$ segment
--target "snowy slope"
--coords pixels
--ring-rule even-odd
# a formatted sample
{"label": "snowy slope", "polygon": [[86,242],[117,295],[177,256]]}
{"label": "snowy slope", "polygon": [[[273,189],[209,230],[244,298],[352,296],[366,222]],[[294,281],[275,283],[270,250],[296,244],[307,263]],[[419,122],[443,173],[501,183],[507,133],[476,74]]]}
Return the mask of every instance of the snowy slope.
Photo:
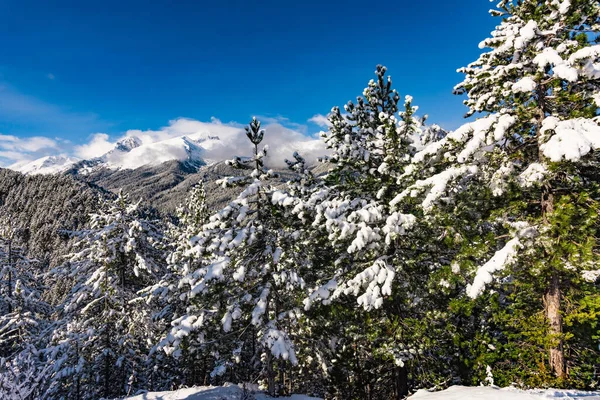
{"label": "snowy slope", "polygon": [[79,161],[78,159],[65,156],[48,156],[32,161],[18,162],[8,167],[8,168],[22,173],[27,175],[44,174],[53,174],[62,172],[70,168],[74,164]]}
{"label": "snowy slope", "polygon": [[513,388],[501,388],[485,386],[475,387],[453,386],[445,390],[437,392],[429,392],[425,390],[421,390],[408,398],[411,400],[460,400],[466,399],[473,400],[526,400],[559,399],[566,400],[575,399],[600,400],[600,392],[588,392],[572,390],[544,389],[536,389],[524,391]]}
{"label": "snowy slope", "polygon": [[[215,400],[241,400],[242,389],[239,386],[231,384],[225,384],[224,386],[218,387],[211,386],[203,387],[197,387],[182,389],[176,391],[164,392],[153,392],[126,398],[129,400]],[[303,395],[293,395],[289,397],[277,397],[281,400],[320,400],[320,399]],[[267,400],[272,398],[262,393],[257,393],[254,395],[256,400]]]}

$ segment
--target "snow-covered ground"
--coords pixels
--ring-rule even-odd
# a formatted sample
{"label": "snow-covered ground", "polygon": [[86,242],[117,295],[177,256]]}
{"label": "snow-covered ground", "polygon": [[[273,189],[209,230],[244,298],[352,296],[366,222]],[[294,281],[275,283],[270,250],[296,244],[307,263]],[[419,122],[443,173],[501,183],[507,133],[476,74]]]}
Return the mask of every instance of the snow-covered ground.
{"label": "snow-covered ground", "polygon": [[475,387],[453,386],[445,390],[436,392],[431,392],[424,390],[419,391],[409,398],[411,400],[494,400],[500,399],[505,400],[527,400],[558,399],[566,400],[573,399],[600,400],[600,392],[590,392],[571,390],[547,389],[520,390],[513,388],[501,388],[485,386]]}
{"label": "snow-covered ground", "polygon": [[[224,386],[216,387],[212,386],[188,388],[175,391],[165,392],[152,392],[127,398],[127,400],[241,400],[242,390],[239,386],[231,384],[225,384]],[[320,399],[303,395],[293,395],[289,397],[278,397],[279,400],[320,400]],[[262,393],[256,393],[253,397],[257,400],[266,400],[272,398]]]}
{"label": "snow-covered ground", "polygon": [[[513,388],[481,387],[453,386],[445,390],[436,392],[430,392],[426,390],[421,390],[409,397],[409,400],[535,400],[550,399],[573,400],[600,400],[600,392],[589,392],[573,390],[545,389],[521,390]],[[131,397],[127,400],[241,400],[242,390],[238,385],[229,384],[220,387],[209,386],[205,387],[197,387],[168,392],[154,392]],[[279,397],[278,400],[320,400],[320,399],[303,395],[293,395],[289,397]],[[254,399],[259,400],[267,400],[272,398],[262,393],[256,393]]]}

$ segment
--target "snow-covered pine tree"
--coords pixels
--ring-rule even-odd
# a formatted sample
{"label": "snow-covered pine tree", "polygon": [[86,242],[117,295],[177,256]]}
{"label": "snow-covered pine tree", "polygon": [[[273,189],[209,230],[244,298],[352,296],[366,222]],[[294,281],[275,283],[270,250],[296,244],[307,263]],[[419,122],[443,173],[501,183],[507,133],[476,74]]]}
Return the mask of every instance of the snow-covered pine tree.
{"label": "snow-covered pine tree", "polygon": [[42,273],[37,262],[26,257],[23,250],[15,243],[14,236],[17,229],[11,224],[9,219],[3,219],[0,226],[0,357],[13,357],[28,346],[39,346],[42,333],[46,327],[51,309],[49,305],[42,300],[44,289]]}
{"label": "snow-covered pine tree", "polygon": [[[307,210],[314,210],[313,229],[324,229],[333,247],[337,248],[335,264],[337,278],[315,291],[306,302],[308,308],[315,301],[326,300],[352,293],[358,297],[358,303],[367,311],[381,306],[384,295],[388,294],[395,274],[387,261],[390,257],[384,251],[414,223],[414,216],[389,211],[389,202],[402,183],[400,179],[413,151],[412,137],[418,135],[410,96],[406,97],[405,112],[401,114],[402,120],[398,121],[395,115],[398,111],[399,94],[391,87],[391,77],[385,77],[386,67],[377,66],[377,81],[371,80],[364,92],[365,98],[358,97],[356,105],[350,101],[345,107],[346,116],[335,106],[329,117],[331,128],[322,134],[332,154],[327,161],[333,163],[333,168],[325,178],[326,187],[316,192],[302,207]],[[378,274],[364,272],[373,268],[382,273],[383,281],[378,283]],[[363,287],[367,292],[358,295]]]}
{"label": "snow-covered pine tree", "polygon": [[[314,243],[326,249],[314,259],[314,270],[320,273],[309,281],[315,283],[305,304],[309,316],[306,330],[316,332],[315,342],[324,341],[319,349],[326,357],[320,356],[339,397],[383,397],[400,396],[408,392],[408,377],[418,385],[432,383],[415,375],[424,369],[422,361],[409,366],[419,350],[426,353],[433,340],[426,340],[427,330],[423,329],[430,305],[424,299],[430,297],[427,282],[430,269],[438,260],[425,259],[419,254],[428,252],[414,243],[419,237],[431,240],[422,228],[413,233],[416,219],[411,210],[391,210],[390,201],[411,182],[404,179],[412,155],[423,142],[434,142],[444,135],[441,129],[424,127],[422,119],[416,118],[411,96],[405,96],[403,111],[399,110],[400,95],[391,87],[391,79],[385,75],[385,67],[377,66],[377,80],[371,80],[356,104],[348,102],[343,113],[335,106],[329,116],[330,130],[322,134],[332,153],[328,160],[333,166],[324,183],[298,204],[290,202],[292,207],[306,215],[310,225],[304,229],[313,231]],[[334,365],[328,364],[332,358],[336,360]],[[424,361],[428,355],[420,355]]]}
{"label": "snow-covered pine tree", "polygon": [[209,381],[209,375],[212,370],[210,348],[193,334],[183,338],[180,347],[173,357],[164,353],[161,348],[166,342],[162,342],[163,337],[168,333],[171,327],[171,322],[189,313],[195,314],[194,305],[190,304],[188,296],[189,286],[179,284],[182,280],[192,272],[201,262],[201,254],[194,250],[194,237],[201,231],[204,224],[208,222],[209,213],[206,204],[206,196],[203,183],[201,180],[197,185],[193,186],[185,202],[177,208],[177,222],[170,227],[166,233],[167,271],[157,284],[147,287],[142,291],[147,303],[156,308],[153,317],[157,325],[156,338],[152,341],[156,344],[151,351],[151,357],[162,358],[160,372],[163,380],[170,381],[172,385],[180,386],[207,385]]}
{"label": "snow-covered pine tree", "polygon": [[181,235],[188,240],[200,231],[210,215],[206,202],[206,195],[203,181],[199,181],[196,185],[193,186],[185,203],[177,208],[178,226],[182,229],[186,229],[188,233]]}
{"label": "snow-covered pine tree", "polygon": [[[600,274],[598,267],[598,150],[600,143],[598,108],[600,104],[600,46],[596,44],[600,27],[600,4],[593,0],[502,0],[492,14],[503,18],[490,38],[480,44],[481,48],[490,48],[473,63],[459,70],[467,76],[454,90],[467,94],[468,115],[483,113],[482,117],[461,127],[444,138],[415,154],[409,174],[416,182],[391,201],[396,206],[419,198],[424,213],[454,215],[454,228],[447,237],[462,249],[448,268],[450,281],[476,270],[465,292],[471,298],[484,297],[479,332],[488,329],[487,340],[494,342],[493,352],[483,342],[485,357],[503,361],[492,368],[508,370],[504,383],[546,384],[551,380],[544,371],[551,371],[560,383],[569,378],[572,385],[585,386],[591,383],[591,365],[598,363],[597,336],[598,287],[593,284]],[[546,349],[547,357],[540,359],[541,349]],[[486,293],[485,288],[490,286],[496,290]],[[473,237],[463,235],[469,229]],[[474,269],[478,260],[484,264]]]}
{"label": "snow-covered pine tree", "polygon": [[46,382],[50,375],[51,365],[40,362],[40,354],[31,344],[14,357],[8,359],[0,358],[0,398],[7,400],[39,399],[43,397]]}
{"label": "snow-covered pine tree", "polygon": [[173,321],[173,328],[162,344],[164,349],[175,354],[180,351],[184,338],[194,334],[197,341],[215,349],[213,353],[217,362],[212,377],[228,373],[232,381],[252,381],[259,375],[269,393],[276,394],[284,387],[281,379],[277,382],[276,372],[281,378],[288,362],[294,366],[297,362],[295,350],[290,334],[291,328],[297,323],[302,296],[298,294],[305,285],[300,270],[307,264],[297,259],[301,254],[287,251],[295,246],[294,234],[286,229],[285,221],[277,210],[278,206],[272,203],[272,196],[275,190],[268,181],[275,175],[263,165],[268,148],[259,148],[265,134],[258,121],[254,118],[246,129],[247,136],[253,146],[253,156],[248,158],[237,157],[229,163],[236,168],[250,172],[246,175],[224,178],[219,182],[223,185],[238,185],[244,188],[237,198],[211,217],[194,239],[195,248],[202,256],[200,264],[181,279],[180,286],[189,288],[181,300],[189,302],[187,313]]}
{"label": "snow-covered pine tree", "polygon": [[[298,152],[294,152],[291,160],[286,160],[289,169],[293,174],[291,179],[272,193],[271,202],[276,207],[277,213],[285,232],[292,240],[288,240],[284,255],[286,256],[284,262],[291,262],[297,266],[306,285],[313,285],[322,280],[325,272],[319,268],[331,260],[330,248],[327,238],[311,226],[314,219],[314,211],[307,203],[316,193],[324,189],[323,180],[313,174],[313,169]],[[321,318],[322,314],[315,318],[316,314],[307,314],[302,310],[296,310],[296,317],[299,322],[290,327],[289,333],[293,339],[298,363],[297,367],[288,372],[288,390],[318,396],[325,396],[327,389],[328,365],[326,361],[330,359],[328,352],[323,350],[329,342],[330,336],[323,337],[322,322],[328,323],[333,318]],[[300,292],[292,298],[296,306],[301,308],[308,292]]]}
{"label": "snow-covered pine tree", "polygon": [[90,399],[115,397],[134,393],[137,389],[145,387],[147,369],[153,367],[146,364],[146,356],[149,350],[148,335],[153,330],[151,318],[144,302],[136,301],[138,291],[151,283],[155,276],[163,272],[159,254],[154,247],[161,239],[158,229],[142,216],[138,204],[130,204],[127,195],[120,193],[107,209],[91,215],[91,227],[82,233],[78,247],[79,251],[68,256],[68,263],[55,271],[57,279],[68,279],[74,282],[72,290],[59,308],[57,326],[51,343],[45,352],[53,368],[49,392],[50,397],[64,397],[76,399]]}

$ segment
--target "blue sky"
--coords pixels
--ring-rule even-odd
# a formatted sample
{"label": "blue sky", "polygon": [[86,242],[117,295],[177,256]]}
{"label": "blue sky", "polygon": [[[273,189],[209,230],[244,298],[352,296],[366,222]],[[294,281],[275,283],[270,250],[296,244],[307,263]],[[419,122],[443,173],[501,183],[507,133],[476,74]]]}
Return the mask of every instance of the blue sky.
{"label": "blue sky", "polygon": [[[477,46],[498,23],[486,13],[493,4],[485,0],[376,2],[347,0],[286,2],[282,1],[122,1],[62,1],[0,0],[0,134],[25,141],[32,137],[45,137],[56,142],[53,151],[87,143],[99,132],[110,141],[133,129],[156,130],[181,117],[208,122],[213,116],[224,122],[246,123],[254,114],[310,135],[320,129],[308,120],[316,114],[325,114],[335,105],[341,105],[360,94],[379,63],[386,65],[401,95],[412,94],[421,112],[429,114],[431,121],[450,128],[458,127],[465,110],[461,98],[451,95],[452,87],[462,79],[455,69],[476,59],[480,51]],[[7,165],[10,149],[14,160],[20,150],[29,157],[50,151],[31,144],[30,149],[0,148],[0,161]]]}

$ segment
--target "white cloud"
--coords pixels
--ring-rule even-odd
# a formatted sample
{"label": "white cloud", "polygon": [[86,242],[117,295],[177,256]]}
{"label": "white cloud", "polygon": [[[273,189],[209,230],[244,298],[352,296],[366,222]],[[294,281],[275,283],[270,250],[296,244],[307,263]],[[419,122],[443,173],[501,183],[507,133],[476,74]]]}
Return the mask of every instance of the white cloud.
{"label": "white cloud", "polygon": [[18,137],[11,135],[6,135],[0,134],[0,144],[5,146],[9,144],[7,143],[15,143],[19,140]]}
{"label": "white cloud", "polygon": [[[31,160],[26,154],[20,152],[14,151],[6,151],[2,150],[1,152],[0,150],[0,159],[4,159],[6,161],[6,160],[10,162],[25,161],[27,162]],[[6,164],[6,162],[4,162],[1,164]]]}
{"label": "white cloud", "polygon": [[298,132],[278,124],[266,125],[265,132],[265,138],[264,142],[269,146],[268,157],[268,161],[272,166],[282,168],[286,166],[285,159],[292,159],[292,154],[297,151],[310,163],[316,163],[318,157],[328,154],[325,144],[322,140],[308,137]]}
{"label": "white cloud", "polygon": [[0,165],[4,165],[13,164],[14,162],[32,160],[56,151],[58,144],[55,140],[45,137],[37,136],[24,138],[20,138],[16,136],[0,134]]}
{"label": "white cloud", "polygon": [[[245,125],[234,122],[224,123],[213,117],[209,123],[196,120],[183,118],[170,121],[169,125],[158,130],[128,130],[125,136],[134,136],[140,138],[145,145],[167,140],[182,136],[186,136],[191,139],[199,141],[203,148],[202,157],[209,162],[219,161],[238,156],[250,155],[252,150],[251,145],[246,137],[244,129]],[[325,146],[320,140],[309,137],[299,131],[286,127],[270,118],[268,123],[264,124],[265,134],[263,145],[269,145],[267,163],[273,167],[286,167],[285,160],[291,158],[294,151],[300,151],[309,162],[316,161],[317,157],[321,156],[327,153]],[[209,140],[218,136],[219,140]]]}
{"label": "white cloud", "polygon": [[44,137],[32,137],[17,141],[17,148],[27,152],[35,153],[45,149],[53,149],[57,148],[57,144],[54,140]]}
{"label": "white cloud", "polygon": [[260,121],[263,126],[274,125],[280,125],[295,131],[305,134],[308,132],[308,127],[304,124],[292,122],[289,118],[279,115],[274,116],[270,116],[256,115],[255,117]]}
{"label": "white cloud", "polygon": [[323,128],[327,128],[331,126],[331,125],[327,117],[321,114],[316,114],[308,120],[308,121],[313,123]]}
{"label": "white cloud", "polygon": [[[0,160],[4,158],[13,162],[37,158],[47,155],[55,155],[57,147],[63,150],[66,155],[86,159],[102,156],[114,148],[117,141],[129,137],[138,137],[144,145],[127,153],[113,153],[107,161],[125,168],[135,168],[149,162],[157,163],[170,159],[186,159],[185,141],[178,139],[184,136],[197,142],[201,148],[199,156],[208,162],[215,162],[233,158],[235,156],[249,156],[252,152],[252,147],[245,134],[244,125],[236,122],[224,123],[214,117],[208,122],[184,118],[170,120],[168,125],[157,130],[128,130],[122,137],[112,138],[106,133],[93,133],[87,143],[75,145],[67,141],[42,137],[23,139],[14,136],[0,135],[0,152],[15,151],[0,156]],[[306,135],[301,130],[290,128],[299,125],[286,121],[286,127],[275,119],[268,119],[269,122],[264,124],[265,138],[262,144],[269,146],[266,164],[270,167],[285,168],[285,159],[291,159],[293,152],[298,151],[311,163],[321,156],[327,154],[325,144],[320,140]]]}
{"label": "white cloud", "polygon": [[[144,145],[157,144],[145,155],[154,154],[153,159],[158,161],[170,156],[181,158],[187,153],[181,151],[184,141],[178,141],[160,146],[158,142],[185,136],[201,141],[202,152],[201,156],[208,161],[220,161],[238,155],[250,155],[251,146],[245,135],[244,128],[245,124],[234,122],[223,122],[215,118],[206,122],[184,118],[169,121],[168,125],[156,130],[129,130],[120,137],[115,137],[101,132],[110,125],[99,119],[94,113],[80,113],[36,98],[21,92],[0,78],[0,120],[19,127],[19,135],[0,135],[0,166],[37,159],[45,156],[63,154],[67,156],[87,159],[101,156],[114,148],[116,141],[125,137],[137,136]],[[264,144],[270,145],[268,161],[272,166],[283,167],[285,158],[291,158],[293,151],[300,151],[309,161],[326,153],[325,146],[318,140],[307,135],[308,129],[307,125],[293,122],[281,115],[260,117],[266,132]],[[56,134],[76,137],[89,132],[99,132],[91,135],[86,143],[74,143],[56,136]],[[21,137],[20,132],[43,132],[49,136]],[[51,80],[56,79],[54,75],[48,71],[46,78]],[[211,139],[218,136],[219,140]]]}
{"label": "white cloud", "polygon": [[115,145],[109,141],[109,135],[102,133],[97,133],[92,135],[89,143],[82,145],[78,145],[73,147],[73,153],[76,157],[84,159],[89,159],[101,156],[111,150]]}

